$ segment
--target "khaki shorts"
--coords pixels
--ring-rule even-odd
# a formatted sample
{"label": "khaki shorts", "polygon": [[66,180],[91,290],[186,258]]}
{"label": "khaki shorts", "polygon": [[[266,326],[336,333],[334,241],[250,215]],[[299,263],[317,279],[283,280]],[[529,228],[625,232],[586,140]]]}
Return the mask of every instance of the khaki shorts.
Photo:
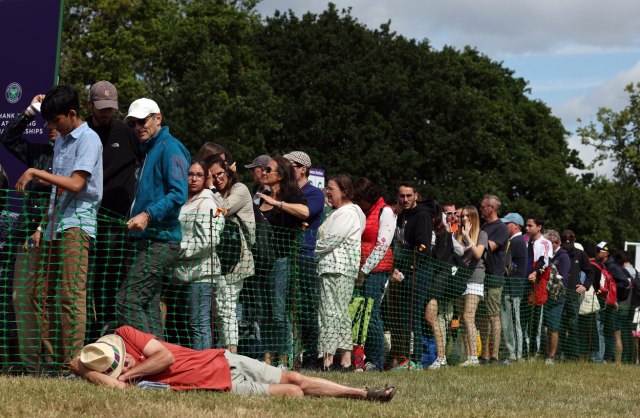
{"label": "khaki shorts", "polygon": [[230,367],[232,386],[231,392],[235,394],[244,395],[263,395],[269,393],[269,385],[274,384],[279,384],[281,380],[282,370],[259,361],[248,357],[235,354],[225,350],[225,355]]}
{"label": "khaki shorts", "polygon": [[485,286],[484,291],[484,299],[482,304],[481,302],[481,310],[485,315],[489,317],[494,316],[499,316],[503,289],[503,287],[489,288]]}

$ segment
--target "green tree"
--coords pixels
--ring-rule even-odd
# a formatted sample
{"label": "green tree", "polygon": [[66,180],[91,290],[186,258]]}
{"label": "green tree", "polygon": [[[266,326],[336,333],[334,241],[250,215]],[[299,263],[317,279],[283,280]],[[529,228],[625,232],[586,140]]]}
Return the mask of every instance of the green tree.
{"label": "green tree", "polygon": [[629,103],[625,108],[618,112],[603,107],[598,110],[596,117],[596,122],[591,122],[577,129],[577,133],[584,145],[593,146],[598,154],[590,166],[592,168],[610,159],[616,163],[613,173],[616,180],[622,183],[640,184],[640,83],[635,84],[631,83],[624,88],[629,97]]}

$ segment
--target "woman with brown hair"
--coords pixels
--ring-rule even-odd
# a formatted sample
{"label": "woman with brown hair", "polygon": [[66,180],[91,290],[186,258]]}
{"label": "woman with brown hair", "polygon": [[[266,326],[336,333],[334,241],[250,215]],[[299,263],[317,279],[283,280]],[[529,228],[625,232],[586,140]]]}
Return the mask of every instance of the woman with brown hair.
{"label": "woman with brown hair", "polygon": [[475,322],[476,311],[481,298],[484,294],[484,287],[485,265],[483,259],[483,255],[488,243],[488,238],[486,233],[480,230],[480,222],[478,212],[474,206],[468,205],[461,210],[461,227],[457,235],[457,241],[464,247],[463,262],[468,268],[473,270],[467,281],[467,286],[462,298],[458,300],[458,312],[462,312],[462,323],[464,327],[464,342],[467,359],[461,366],[475,366],[479,365],[477,349],[477,330]]}
{"label": "woman with brown hair", "polygon": [[279,367],[283,369],[289,369],[289,354],[292,348],[291,331],[288,308],[288,302],[291,262],[297,254],[298,236],[302,221],[293,213],[309,213],[304,198],[298,186],[292,164],[288,159],[281,157],[271,159],[263,171],[262,178],[263,184],[271,190],[270,194],[256,193],[260,198],[260,211],[273,227],[275,260],[270,275],[270,282],[272,295],[271,302],[271,326],[267,326],[267,345],[272,346],[265,354],[264,361],[270,364],[274,355],[278,355]]}
{"label": "woman with brown hair", "polygon": [[337,349],[343,352],[338,371],[354,371],[351,361],[352,337],[352,324],[348,311],[348,306],[352,296],[360,264],[360,249],[362,233],[365,227],[366,218],[360,207],[352,203],[354,188],[351,179],[344,175],[339,175],[329,180],[325,189],[328,202],[334,209],[318,230],[318,236],[316,244],[316,253],[319,257],[318,270],[320,285],[320,294],[318,311],[319,325],[318,353],[324,358],[324,369],[331,369]]}

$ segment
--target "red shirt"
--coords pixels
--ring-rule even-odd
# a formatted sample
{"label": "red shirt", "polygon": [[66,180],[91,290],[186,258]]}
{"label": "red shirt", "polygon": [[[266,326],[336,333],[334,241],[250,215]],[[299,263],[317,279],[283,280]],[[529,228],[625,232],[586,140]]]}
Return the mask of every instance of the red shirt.
{"label": "red shirt", "polygon": [[[175,362],[163,372],[150,376],[145,376],[143,380],[169,384],[172,390],[203,389],[231,391],[231,381],[230,368],[223,349],[210,349],[198,351],[177,345],[159,341],[163,345],[170,350],[175,358]],[[149,341],[157,338],[153,335],[141,332],[130,326],[124,326],[116,329],[115,334],[123,338],[127,353],[134,357],[137,362],[144,362],[146,359],[142,351]]]}

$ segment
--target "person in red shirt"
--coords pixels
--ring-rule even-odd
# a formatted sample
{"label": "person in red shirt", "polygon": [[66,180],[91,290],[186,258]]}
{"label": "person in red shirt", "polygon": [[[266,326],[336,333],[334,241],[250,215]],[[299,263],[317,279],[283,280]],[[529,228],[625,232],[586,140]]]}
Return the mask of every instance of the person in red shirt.
{"label": "person in red shirt", "polygon": [[73,373],[97,385],[118,388],[127,388],[142,380],[167,384],[172,390],[204,389],[226,391],[242,395],[254,395],[263,394],[293,397],[313,396],[320,397],[340,397],[383,402],[391,401],[397,389],[391,385],[381,389],[352,388],[319,378],[305,376],[296,372],[282,370],[251,358],[235,354],[223,349],[210,349],[198,351],[159,340],[153,335],[141,332],[130,326],[124,326],[116,329],[115,334],[103,336],[96,342],[83,347],[79,356],[71,361],[70,368]]}

